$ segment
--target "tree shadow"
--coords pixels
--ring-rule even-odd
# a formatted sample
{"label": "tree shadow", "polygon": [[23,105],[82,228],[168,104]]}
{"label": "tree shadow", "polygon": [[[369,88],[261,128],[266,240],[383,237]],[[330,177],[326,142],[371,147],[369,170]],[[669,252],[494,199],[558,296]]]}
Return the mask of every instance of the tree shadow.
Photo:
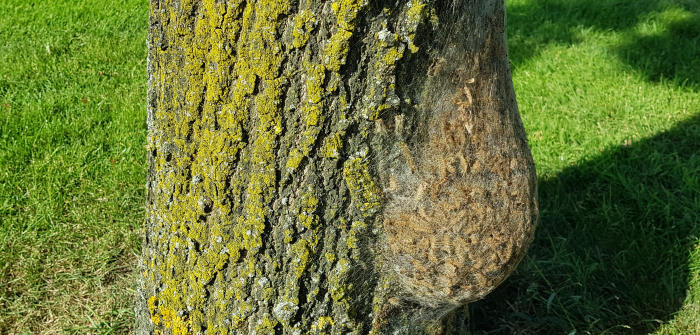
{"label": "tree shadow", "polygon": [[474,334],[553,334],[612,333],[637,334],[652,331],[669,319],[682,306],[689,284],[689,254],[700,238],[700,207],[698,191],[700,187],[700,114],[657,136],[628,145],[604,151],[596,158],[568,168],[550,180],[540,181],[540,221],[537,233],[528,255],[514,275],[484,300],[470,305]]}
{"label": "tree shadow", "polygon": [[674,80],[679,84],[694,87],[700,86],[700,15],[671,10],[666,13],[667,28],[655,34],[644,34],[636,33],[630,34],[625,42],[615,48],[620,58],[644,74],[647,79],[653,81]]}
{"label": "tree shadow", "polygon": [[[700,87],[700,14],[700,2],[693,0],[556,0],[539,0],[535,4],[518,2],[508,4],[508,44],[512,63],[515,68],[538,56],[543,50],[553,45],[572,45],[582,41],[582,31],[592,30],[619,33],[622,40],[621,45],[611,46],[610,51],[622,61],[641,73],[650,81],[671,80],[680,85],[687,85],[695,88]],[[638,31],[637,26],[646,23],[651,26],[648,32],[642,33]]]}

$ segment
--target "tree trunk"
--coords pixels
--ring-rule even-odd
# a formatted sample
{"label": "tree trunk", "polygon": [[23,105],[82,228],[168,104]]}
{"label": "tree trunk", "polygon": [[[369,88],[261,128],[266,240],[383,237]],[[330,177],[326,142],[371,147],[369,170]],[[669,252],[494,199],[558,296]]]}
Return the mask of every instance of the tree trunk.
{"label": "tree trunk", "polygon": [[537,215],[535,170],[515,101],[504,38],[504,0],[408,1],[391,2],[358,0],[245,1],[231,0],[151,0],[149,34],[148,149],[147,212],[136,318],[136,334],[419,334],[456,332],[466,315],[462,306],[487,294],[510,274],[524,254],[532,238]]}

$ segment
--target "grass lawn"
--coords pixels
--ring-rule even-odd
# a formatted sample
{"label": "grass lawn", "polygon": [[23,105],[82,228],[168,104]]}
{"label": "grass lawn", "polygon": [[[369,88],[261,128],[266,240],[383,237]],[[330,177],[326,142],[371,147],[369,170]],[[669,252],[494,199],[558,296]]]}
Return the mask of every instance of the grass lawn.
{"label": "grass lawn", "polygon": [[[508,35],[516,92],[539,174],[541,221],[532,249],[515,274],[486,299],[471,306],[474,333],[501,334],[700,334],[700,0],[508,0]],[[135,257],[139,249],[138,232],[143,219],[145,171],[145,77],[147,1],[54,0],[50,1],[3,0],[0,7],[0,95],[0,334],[125,334],[130,331]]]}
{"label": "grass lawn", "polygon": [[127,333],[131,323],[132,284],[129,280],[139,243],[137,231],[144,216],[145,152],[145,41],[148,3],[144,0],[128,1],[124,4],[110,1],[88,0],[43,1],[2,0],[0,6],[0,80],[0,334],[109,333]]}

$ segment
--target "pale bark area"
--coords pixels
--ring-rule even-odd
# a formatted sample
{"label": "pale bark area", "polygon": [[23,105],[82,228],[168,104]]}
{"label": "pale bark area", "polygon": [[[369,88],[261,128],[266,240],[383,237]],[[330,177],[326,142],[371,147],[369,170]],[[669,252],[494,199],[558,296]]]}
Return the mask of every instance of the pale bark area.
{"label": "pale bark area", "polygon": [[151,0],[149,39],[149,78],[148,139],[149,163],[147,212],[136,325],[136,334],[294,334],[309,333],[404,334],[449,333],[457,331],[465,316],[454,310],[487,294],[515,268],[531,240],[537,215],[534,168],[515,101],[504,40],[505,18],[503,0],[379,2],[348,0],[329,1],[307,0],[293,3],[277,0],[251,2],[233,1]]}

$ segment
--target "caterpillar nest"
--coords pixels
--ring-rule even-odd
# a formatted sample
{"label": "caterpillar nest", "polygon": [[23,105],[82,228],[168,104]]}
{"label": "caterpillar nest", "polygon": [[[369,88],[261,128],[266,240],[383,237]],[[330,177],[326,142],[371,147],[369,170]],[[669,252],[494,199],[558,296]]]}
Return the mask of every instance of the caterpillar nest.
{"label": "caterpillar nest", "polygon": [[[480,88],[474,79],[460,80],[463,85],[452,89],[453,94],[446,94],[429,104],[426,136],[415,149],[399,141],[394,150],[399,158],[387,166],[381,177],[387,199],[383,214],[385,236],[384,253],[388,268],[402,286],[401,298],[432,308],[456,307],[483,297],[503,281],[515,268],[524,255],[533,237],[537,214],[534,168],[523,133],[518,133],[519,120],[505,120],[513,115],[512,111],[504,111],[493,102],[475,101],[471,91]],[[402,123],[400,115],[393,123],[400,128]],[[481,87],[482,91],[488,91],[488,87]]]}

